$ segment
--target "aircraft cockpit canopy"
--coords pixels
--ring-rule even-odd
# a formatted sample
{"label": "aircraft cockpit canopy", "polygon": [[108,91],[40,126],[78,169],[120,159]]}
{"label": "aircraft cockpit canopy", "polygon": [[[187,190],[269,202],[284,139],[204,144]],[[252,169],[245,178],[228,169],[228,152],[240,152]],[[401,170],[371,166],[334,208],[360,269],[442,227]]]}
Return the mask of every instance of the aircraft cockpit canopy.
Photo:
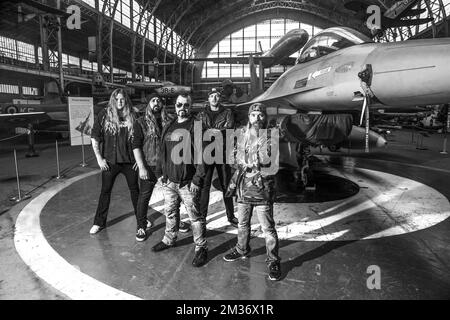
{"label": "aircraft cockpit canopy", "polygon": [[342,49],[364,43],[373,42],[370,38],[355,30],[344,27],[336,27],[327,29],[319,33],[310,40],[303,48],[300,55],[295,63],[297,64],[308,62]]}

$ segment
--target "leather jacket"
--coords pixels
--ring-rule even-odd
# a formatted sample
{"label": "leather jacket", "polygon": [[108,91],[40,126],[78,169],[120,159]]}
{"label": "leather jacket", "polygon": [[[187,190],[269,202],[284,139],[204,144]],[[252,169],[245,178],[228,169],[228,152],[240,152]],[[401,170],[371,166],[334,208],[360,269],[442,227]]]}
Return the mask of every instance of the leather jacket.
{"label": "leather jacket", "polygon": [[216,113],[211,110],[210,105],[206,104],[204,109],[197,116],[197,120],[202,120],[203,130],[210,129],[219,129],[217,130],[233,129],[235,125],[234,116],[232,110],[228,108],[226,108],[219,104],[219,111],[218,111],[215,119],[213,121],[213,113]]}
{"label": "leather jacket", "polygon": [[[183,163],[179,165],[183,167],[183,177],[180,183],[180,189],[191,182],[200,187],[202,186],[204,180],[205,174],[205,169],[203,163],[197,165],[192,163],[190,164]],[[173,160],[170,157],[169,151],[166,146],[165,142],[165,137],[170,127],[177,121],[176,117],[167,122],[162,131],[161,138],[161,155],[157,164],[156,171],[155,173],[157,177],[163,176],[163,180],[164,184],[168,179],[168,175],[166,171],[166,165],[168,162]],[[191,134],[191,155],[195,155],[194,131],[193,133],[195,119],[191,116],[188,121],[190,129],[189,130]]]}
{"label": "leather jacket", "polygon": [[169,120],[164,111],[161,115],[161,128],[158,124],[156,119],[153,114],[146,114],[138,119],[135,123],[134,126],[133,149],[142,149],[146,164],[151,167],[156,167],[160,157],[161,153],[161,140],[162,130],[166,124]]}

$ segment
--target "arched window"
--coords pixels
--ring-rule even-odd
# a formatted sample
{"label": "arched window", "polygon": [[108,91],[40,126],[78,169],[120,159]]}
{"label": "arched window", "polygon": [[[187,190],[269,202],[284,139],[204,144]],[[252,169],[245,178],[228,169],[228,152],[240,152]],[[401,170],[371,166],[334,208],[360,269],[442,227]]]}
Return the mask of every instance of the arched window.
{"label": "arched window", "polygon": [[[311,25],[287,19],[270,19],[242,29],[227,36],[218,42],[209,53],[208,58],[223,57],[236,57],[240,55],[245,54],[269,50],[276,42],[290,30],[300,28],[306,30],[311,37],[323,29]],[[250,73],[248,65],[236,64],[216,64],[212,62],[205,62],[202,72],[202,78],[207,79],[241,79],[250,77]],[[265,74],[278,73],[285,71],[283,66],[275,66],[265,70]],[[291,55],[297,59],[298,53]]]}

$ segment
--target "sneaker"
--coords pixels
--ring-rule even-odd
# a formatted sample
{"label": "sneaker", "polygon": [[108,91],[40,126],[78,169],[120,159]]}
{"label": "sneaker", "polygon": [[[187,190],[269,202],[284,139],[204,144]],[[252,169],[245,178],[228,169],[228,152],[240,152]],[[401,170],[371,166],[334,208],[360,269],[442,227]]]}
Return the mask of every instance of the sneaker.
{"label": "sneaker", "polygon": [[157,243],[156,245],[152,247],[152,251],[155,252],[163,251],[164,250],[168,249],[172,247],[175,247],[175,244],[171,245],[168,245],[161,241],[162,242]]}
{"label": "sneaker", "polygon": [[247,255],[243,255],[239,253],[236,249],[235,247],[231,252],[223,257],[224,260],[228,262],[236,261],[236,260],[241,259],[245,259],[248,257],[248,253]]}
{"label": "sneaker", "polygon": [[145,241],[146,239],[146,233],[144,229],[143,228],[139,228],[137,231],[136,236],[136,240],[140,242]]}
{"label": "sneaker", "polygon": [[238,219],[235,217],[231,217],[233,218],[228,218],[228,221],[232,226],[237,228],[238,226]]}
{"label": "sneaker", "polygon": [[101,231],[103,228],[97,225],[93,225],[90,230],[89,233],[91,234],[95,234]]}
{"label": "sneaker", "polygon": [[200,267],[206,264],[207,260],[207,255],[208,251],[207,249],[202,247],[195,251],[194,260],[193,258],[192,265],[195,267]]}
{"label": "sneaker", "polygon": [[179,232],[186,233],[190,231],[190,224],[186,222],[180,221],[179,228]]}
{"label": "sneaker", "polygon": [[280,280],[281,276],[281,271],[280,262],[276,261],[275,262],[271,262],[268,266],[269,270],[269,279],[275,281],[276,281]]}
{"label": "sneaker", "polygon": [[151,221],[147,219],[146,229],[150,229],[153,225]]}

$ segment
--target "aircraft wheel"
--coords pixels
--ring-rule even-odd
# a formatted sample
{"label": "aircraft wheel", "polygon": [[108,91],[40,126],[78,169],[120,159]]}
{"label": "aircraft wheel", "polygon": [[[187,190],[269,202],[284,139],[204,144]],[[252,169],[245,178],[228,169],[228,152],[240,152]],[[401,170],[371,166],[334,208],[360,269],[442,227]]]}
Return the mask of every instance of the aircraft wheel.
{"label": "aircraft wheel", "polygon": [[308,169],[306,172],[307,180],[306,178],[305,191],[308,192],[315,192],[316,190],[316,186],[314,176],[314,174],[312,170]]}
{"label": "aircraft wheel", "polygon": [[340,150],[340,146],[336,145],[333,145],[326,147],[330,150],[328,151],[334,152],[338,152]]}
{"label": "aircraft wheel", "polygon": [[19,113],[19,111],[17,107],[13,105],[9,105],[11,106],[7,106],[4,110],[4,113],[7,114],[12,114]]}

